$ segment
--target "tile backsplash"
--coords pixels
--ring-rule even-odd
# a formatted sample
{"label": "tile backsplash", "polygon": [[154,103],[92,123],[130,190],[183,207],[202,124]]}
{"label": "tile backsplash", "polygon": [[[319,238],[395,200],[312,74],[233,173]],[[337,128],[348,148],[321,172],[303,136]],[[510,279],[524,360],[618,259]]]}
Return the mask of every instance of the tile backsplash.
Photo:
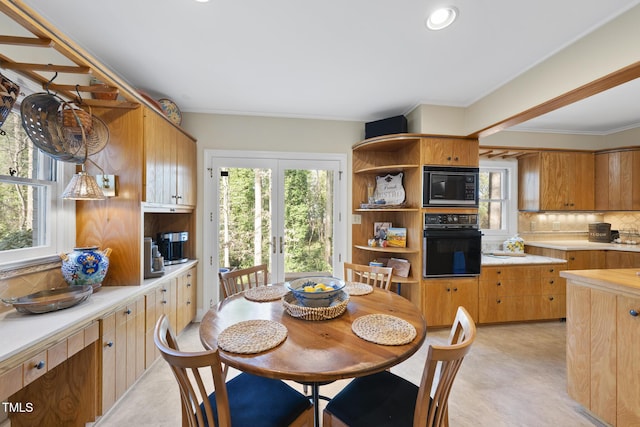
{"label": "tile backsplash", "polygon": [[526,240],[586,240],[588,236],[588,224],[601,222],[610,223],[612,230],[640,230],[640,212],[632,212],[581,212],[573,213],[549,212],[543,213],[519,212],[518,219],[518,226],[519,234]]}

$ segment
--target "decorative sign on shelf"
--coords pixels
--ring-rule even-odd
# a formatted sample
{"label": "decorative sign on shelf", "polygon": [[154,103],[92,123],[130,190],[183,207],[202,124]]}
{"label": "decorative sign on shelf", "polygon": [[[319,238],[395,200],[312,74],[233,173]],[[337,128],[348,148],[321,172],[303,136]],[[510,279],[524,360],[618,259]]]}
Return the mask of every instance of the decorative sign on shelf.
{"label": "decorative sign on shelf", "polygon": [[388,174],[384,176],[376,176],[376,188],[374,194],[374,198],[377,204],[378,203],[383,200],[382,204],[401,205],[405,200],[405,191],[403,185],[403,173],[401,172],[395,175]]}

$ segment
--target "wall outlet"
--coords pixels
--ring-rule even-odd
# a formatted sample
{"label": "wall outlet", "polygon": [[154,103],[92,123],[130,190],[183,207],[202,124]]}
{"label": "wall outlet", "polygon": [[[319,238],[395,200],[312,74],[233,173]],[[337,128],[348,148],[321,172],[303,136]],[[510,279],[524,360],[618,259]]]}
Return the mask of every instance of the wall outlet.
{"label": "wall outlet", "polygon": [[560,231],[561,225],[561,223],[557,221],[552,223],[552,231]]}
{"label": "wall outlet", "polygon": [[353,214],[352,217],[352,224],[355,225],[360,225],[361,223],[361,219],[362,219],[361,215],[357,214]]}
{"label": "wall outlet", "polygon": [[535,221],[531,221],[530,224],[530,231],[536,231],[536,223]]}

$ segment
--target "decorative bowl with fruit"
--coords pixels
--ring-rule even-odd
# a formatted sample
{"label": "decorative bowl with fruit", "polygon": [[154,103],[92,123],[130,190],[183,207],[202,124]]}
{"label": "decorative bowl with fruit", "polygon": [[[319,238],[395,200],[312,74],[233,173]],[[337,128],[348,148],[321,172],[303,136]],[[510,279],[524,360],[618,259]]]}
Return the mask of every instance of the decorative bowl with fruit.
{"label": "decorative bowl with fruit", "polygon": [[296,279],[286,283],[287,288],[293,293],[300,305],[307,307],[328,307],[338,296],[342,292],[345,285],[344,281],[338,278],[329,276],[325,277],[307,277]]}

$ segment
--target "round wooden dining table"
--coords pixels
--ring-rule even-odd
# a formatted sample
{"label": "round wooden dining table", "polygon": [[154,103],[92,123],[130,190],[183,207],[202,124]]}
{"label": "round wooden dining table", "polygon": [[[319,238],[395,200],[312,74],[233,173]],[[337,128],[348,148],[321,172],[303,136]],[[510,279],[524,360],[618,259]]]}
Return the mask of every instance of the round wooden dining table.
{"label": "round wooden dining table", "polygon": [[[376,287],[373,292],[365,295],[351,295],[345,312],[334,319],[316,321],[299,319],[288,314],[281,300],[258,302],[247,299],[242,293],[229,297],[207,312],[203,318],[199,330],[201,342],[208,349],[218,348],[217,338],[225,329],[239,322],[260,319],[275,321],[285,326],[287,330],[286,339],[276,347],[259,353],[249,354],[232,353],[220,349],[221,360],[226,364],[241,371],[271,378],[289,380],[311,385],[316,425],[319,425],[318,393],[319,385],[341,379],[364,376],[385,370],[406,360],[420,348],[426,338],[426,322],[420,309],[410,301],[392,292]],[[415,327],[416,336],[410,343],[399,345],[382,345],[362,339],[352,331],[352,324],[357,318],[371,314],[387,314],[404,320]]]}

